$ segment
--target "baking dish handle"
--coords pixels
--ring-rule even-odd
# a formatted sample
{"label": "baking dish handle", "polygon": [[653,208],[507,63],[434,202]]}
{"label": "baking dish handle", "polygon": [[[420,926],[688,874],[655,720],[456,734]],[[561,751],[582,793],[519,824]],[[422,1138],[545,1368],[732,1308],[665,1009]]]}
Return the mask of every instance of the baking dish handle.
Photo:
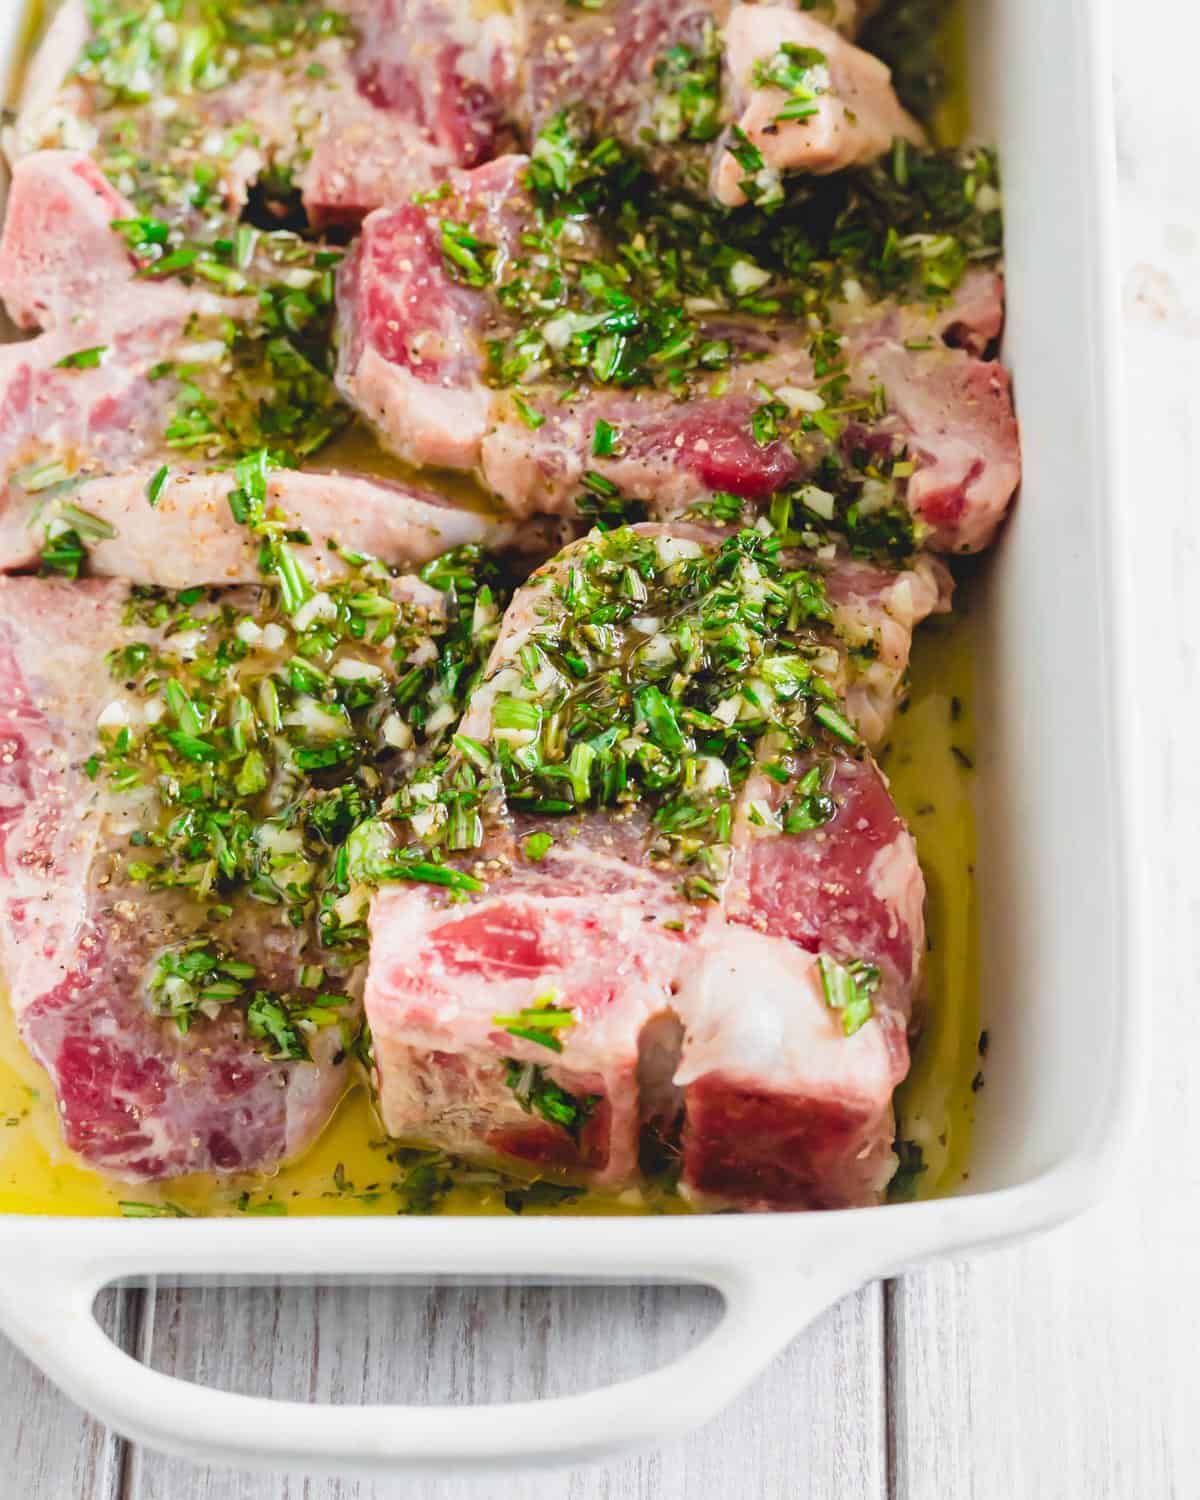
{"label": "baking dish handle", "polygon": [[710,1334],[675,1361],[650,1372],[593,1390],[539,1400],[479,1405],[333,1405],[286,1401],[216,1390],[154,1370],[119,1349],[95,1321],[95,1296],[111,1279],[112,1269],[16,1264],[7,1256],[0,1270],[0,1320],[9,1336],[72,1399],[132,1441],[207,1464],[220,1463],[244,1469],[381,1472],[404,1466],[500,1467],[520,1463],[567,1464],[667,1441],[714,1418],[813,1319],[863,1278],[761,1267],[704,1268],[680,1278],[716,1286],[725,1300],[724,1317]]}

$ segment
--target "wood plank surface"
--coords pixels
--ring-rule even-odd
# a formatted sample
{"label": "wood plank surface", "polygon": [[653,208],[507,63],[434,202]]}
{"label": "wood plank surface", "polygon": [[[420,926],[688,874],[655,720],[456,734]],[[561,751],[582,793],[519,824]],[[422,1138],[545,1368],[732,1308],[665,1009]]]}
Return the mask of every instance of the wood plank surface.
{"label": "wood plank surface", "polygon": [[[68,1401],[12,1344],[0,1337],[0,1496],[13,1500],[121,1500],[126,1445]],[[97,1302],[97,1316],[103,1328],[123,1347],[131,1349],[140,1293],[107,1290]]]}
{"label": "wood plank surface", "polygon": [[[674,1358],[712,1326],[721,1306],[716,1294],[693,1288],[517,1288],[413,1289],[379,1287],[161,1291],[143,1329],[141,1356],[163,1370],[233,1389],[316,1400],[460,1402],[529,1398],[591,1387]],[[528,1500],[731,1500],[746,1495],[885,1500],[882,1290],[873,1286],[828,1314],[723,1416],[701,1434],[644,1456],[504,1481],[504,1490]],[[498,1493],[496,1478],[399,1478],[377,1482],[280,1476],[276,1479],[209,1471],[138,1450],[130,1464],[127,1500],[422,1500],[489,1500]]]}

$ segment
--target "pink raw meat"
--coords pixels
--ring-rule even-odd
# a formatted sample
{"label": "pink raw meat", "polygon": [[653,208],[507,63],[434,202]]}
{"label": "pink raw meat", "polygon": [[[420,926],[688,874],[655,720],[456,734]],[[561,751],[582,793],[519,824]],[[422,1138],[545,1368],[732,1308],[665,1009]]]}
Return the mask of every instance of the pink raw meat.
{"label": "pink raw meat", "polygon": [[[265,1170],[304,1149],[320,1129],[349,1080],[346,1064],[335,1060],[336,1027],[314,1044],[315,1062],[272,1062],[249,1042],[236,1015],[198,1021],[186,1035],[148,1010],[141,992],[143,977],[159,949],[176,935],[181,915],[166,895],[155,897],[125,883],[108,851],[108,823],[115,817],[81,767],[95,745],[97,715],[115,691],[103,655],[119,639],[129,588],[118,582],[0,579],[0,872],[0,951],[21,1036],[52,1079],[67,1144],[95,1168],[128,1179],[151,1179],[197,1171]],[[266,981],[292,974],[301,957],[297,940],[265,934],[255,954]],[[239,936],[254,945],[252,926]]]}
{"label": "pink raw meat", "polygon": [[[767,390],[811,389],[816,382],[808,335],[785,323],[755,337],[765,357],[733,366],[725,394],[679,400],[667,391],[530,383],[520,392],[537,419],[532,425],[509,393],[488,385],[484,343],[511,331],[509,316],[486,291],[450,275],[441,248],[443,222],[463,223],[504,262],[519,254],[522,225],[531,210],[524,186],[526,158],[508,156],[469,173],[451,174],[453,194],[432,204],[379,211],[371,216],[339,275],[339,314],[343,329],[338,386],[392,448],[409,462],[476,471],[515,515],[575,513],[584,492],[583,475],[594,472],[662,518],[677,517],[721,490],[756,503],[808,475],[828,448],[818,433],[798,449],[783,440],[757,442],[750,423]],[[835,311],[853,390],[867,396],[881,383],[888,409],[867,428],[850,428],[847,446],[865,437],[880,454],[908,453],[917,467],[902,496],[937,550],[975,552],[990,542],[1020,478],[1018,434],[1004,367],[976,356],[998,330],[1002,307],[998,277],[983,271],[968,273],[948,307],[927,309],[896,304],[847,304]],[[616,455],[596,456],[593,436],[603,420],[623,435]]]}
{"label": "pink raw meat", "polygon": [[[854,30],[860,7],[844,2],[822,8],[822,19],[775,5],[730,5],[727,0],[688,0],[680,5],[657,0],[610,0],[602,7],[582,7],[565,0],[532,0],[524,6],[526,42],[515,114],[528,140],[564,110],[584,115],[596,135],[614,137],[644,158],[655,172],[731,205],[746,201],[738,181],[743,174],[725,150],[729,126],[736,122],[762,154],[776,181],[782,171],[828,172],[870,160],[887,150],[895,134],[919,142],[923,132],[897,103],[885,65],[847,42],[837,32]],[[788,97],[781,89],[755,87],[755,67],[770,63],[784,43],[820,52],[825,59],[815,114],[796,123],[773,123]],[[677,70],[705,76],[712,108],[703,118],[688,118],[679,111]]]}
{"label": "pink raw meat", "polygon": [[[149,381],[148,372],[178,341],[191,314],[201,308],[232,313],[231,304],[206,292],[189,292],[177,283],[135,283],[135,265],[110,221],[133,214],[133,206],[113,191],[92,162],[75,152],[42,152],[22,159],[14,173],[0,248],[0,295],[13,319],[22,327],[43,329],[35,339],[0,346],[0,475],[7,485],[15,468],[34,460],[61,459],[70,471],[80,468],[112,469],[130,464],[157,448],[170,395],[164,384]],[[58,368],[60,359],[101,345],[106,352],[92,368]]]}
{"label": "pink raw meat", "polygon": [[[136,265],[110,221],[133,214],[133,207],[112,190],[92,162],[76,153],[46,151],[24,157],[16,167],[0,249],[0,294],[16,322],[45,330],[30,340],[0,346],[0,572],[35,564],[44,542],[43,491],[20,484],[23,467],[56,462],[81,482],[70,500],[117,534],[92,546],[89,565],[97,572],[168,587],[255,581],[258,542],[233,519],[226,497],[234,482],[230,471],[203,470],[166,447],[161,439],[174,393],[171,381],[150,379],[149,371],[173,352],[194,313],[244,314],[247,304],[173,281],[135,281]],[[465,541],[504,547],[515,539],[512,525],[447,503],[432,491],[359,475],[278,470],[270,478],[269,501],[313,537],[314,576],[334,576],[342,566],[324,544],[332,537],[342,545],[402,566],[415,566]],[[62,357],[103,345],[104,353],[95,367],[59,368]],[[148,483],[163,462],[170,470],[154,509],[147,502]]]}
{"label": "pink raw meat", "polygon": [[[465,906],[446,906],[424,891],[387,889],[374,900],[371,916],[372,945],[366,999],[372,1027],[381,1109],[389,1132],[469,1154],[496,1153],[535,1163],[585,1170],[596,1183],[623,1183],[636,1173],[641,1120],[637,1082],[643,1039],[668,1012],[687,945],[686,935],[663,927],[667,914],[688,915],[663,879],[594,843],[583,829],[568,851],[555,849],[536,867],[513,851],[514,867],[501,889]],[[544,1067],[546,1075],[578,1099],[594,1099],[577,1133],[525,1111],[504,1081],[506,1059]],[[492,1020],[554,993],[568,995],[577,1017],[561,1062],[539,1044],[504,1033]]]}
{"label": "pink raw meat", "polygon": [[[783,173],[826,174],[869,162],[886,152],[897,138],[922,145],[925,131],[900,105],[893,91],[888,68],[877,58],[848,42],[819,20],[783,5],[734,5],[724,33],[733,112],[742,135],[759,150],[766,171],[776,182]],[[800,55],[821,58],[807,75],[814,97],[804,118],[793,120],[777,118],[790,102],[787,88],[759,83],[757,70],[770,65],[784,47],[796,48]],[[745,172],[726,144],[714,166],[713,195],[731,207],[746,201]]]}
{"label": "pink raw meat", "polygon": [[[924,887],[914,845],[869,754],[842,750],[822,759],[822,787],[837,809],[829,822],[800,834],[781,833],[769,817],[785,793],[772,777],[753,772],[736,795],[732,864],[717,901],[698,905],[682,898],[672,869],[648,857],[652,831],[641,814],[525,818],[497,824],[468,868],[486,887],[464,902],[427,889],[396,887],[379,893],[371,909],[372,946],[365,1001],[373,1032],[381,1109],[389,1132],[468,1154],[514,1156],[612,1186],[637,1180],[640,1139],[648,1133],[679,1153],[682,1185],[698,1202],[780,1207],[833,1207],[875,1201],[893,1169],[891,1092],[907,1070],[907,1030],[921,971]],[[838,644],[839,614],[851,629],[887,622],[894,702],[907,656],[906,629],[942,599],[937,576],[904,575],[889,585],[881,571],[836,561],[826,575]],[[488,671],[462,722],[462,734],[489,743],[497,677],[537,633],[580,542],[536,574],[510,604]],[[878,971],[870,1017],[849,1036],[825,997],[822,964],[872,964]],[[523,1107],[513,1091],[511,1067],[534,1067],[582,1108],[584,1123],[572,1129]],[[494,1018],[560,998],[575,1016],[557,1053],[507,1032]],[[713,546],[699,529],[645,526],[640,534]],[[530,858],[529,833],[550,833],[550,847]],[[882,697],[871,706],[881,733],[890,703]]]}
{"label": "pink raw meat", "polygon": [[[493,153],[503,118],[509,113],[518,62],[516,22],[497,9],[480,18],[466,0],[335,0],[328,9],[350,23],[346,36],[329,35],[286,56],[250,56],[226,83],[186,94],[176,109],[194,124],[194,139],[237,131],[241,145],[222,161],[219,185],[227,206],[236,213],[244,205],[255,182],[269,171],[291,171],[313,224],[354,223],[376,206],[406,201],[413,191],[431,187],[450,166],[474,166]],[[106,111],[103,93],[71,71],[92,30],[83,0],[64,0],[33,60],[7,147],[14,158],[47,146],[92,144],[112,123],[139,131],[140,154],[153,161],[174,152],[179,142],[154,109]]]}
{"label": "pink raw meat", "polygon": [[510,108],[518,63],[517,22],[497,8],[480,16],[466,0],[355,0],[349,7],[358,39],[349,59],[350,77],[342,77],[332,94],[323,127],[301,180],[305,203],[313,223],[356,222],[374,207],[405,202],[417,189],[428,189],[452,167],[474,167],[495,155]]}

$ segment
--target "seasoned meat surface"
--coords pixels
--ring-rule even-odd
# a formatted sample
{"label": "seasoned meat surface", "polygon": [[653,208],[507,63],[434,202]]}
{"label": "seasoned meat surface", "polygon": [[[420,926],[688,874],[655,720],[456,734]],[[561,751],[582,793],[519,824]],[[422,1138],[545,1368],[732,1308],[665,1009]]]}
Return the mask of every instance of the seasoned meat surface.
{"label": "seasoned meat surface", "polygon": [[[337,380],[343,395],[374,425],[382,440],[410,463],[475,471],[515,514],[587,511],[599,494],[634,498],[657,516],[677,517],[723,493],[754,504],[822,475],[831,461],[852,480],[856,455],[865,452],[913,471],[896,495],[930,547],[953,552],[979,551],[995,533],[1019,479],[1018,441],[1006,370],[978,354],[997,334],[1002,317],[1001,284],[989,270],[969,271],[947,305],[839,302],[829,308],[833,355],[801,326],[726,318],[704,329],[733,361],[719,388],[678,390],[588,380],[555,380],[551,354],[572,329],[593,327],[604,315],[563,312],[545,323],[540,347],[531,345],[510,292],[526,284],[526,233],[539,218],[528,189],[529,161],[513,156],[451,177],[449,195],[372,215],[339,275],[339,306],[344,328]],[[863,408],[839,433],[805,423],[806,414],[822,409],[831,358],[842,383]],[[519,383],[496,379],[496,350],[529,348]],[[571,261],[607,252],[586,224],[577,230]],[[597,432],[619,435],[604,446]]]}
{"label": "seasoned meat surface", "polygon": [[895,140],[924,144],[924,129],[903,110],[892,91],[888,69],[877,58],[846,41],[810,15],[782,6],[752,4],[734,6],[724,33],[732,108],[736,123],[713,167],[712,195],[731,207],[776,190],[776,184],[786,172],[823,175],[870,162],[891,149]]}
{"label": "seasoned meat surface", "polygon": [[[825,574],[790,557],[786,573],[750,539],[723,542],[698,529],[649,526],[586,538],[544,567],[510,604],[485,678],[471,700],[455,743],[479,773],[475,839],[449,843],[467,900],[396,887],[375,897],[366,995],[383,1117],[390,1132],[465,1152],[568,1167],[603,1185],[633,1181],[647,1134],[679,1156],[683,1185],[699,1199],[757,1205],[828,1207],[873,1201],[892,1170],[891,1090],[907,1070],[907,1035],[924,939],[922,879],[914,846],[865,747],[831,706],[848,669]],[[787,627],[796,605],[765,636],[758,665],[737,667],[714,713],[689,695],[664,697],[671,661],[719,620],[736,630],[740,598],[783,577],[807,599],[807,624]],[[464,806],[461,779],[413,786],[406,808],[412,832],[454,828]],[[766,724],[748,706],[783,670],[818,696],[806,710],[795,700]],[[610,618],[630,570],[640,579],[633,605],[603,629],[586,621]],[[673,756],[698,756],[689,789],[672,794]],[[686,831],[708,825],[710,845]],[[837,731],[821,744],[823,722]]]}
{"label": "seasoned meat surface", "polygon": [[[596,135],[610,135],[645,156],[659,177],[729,205],[779,196],[785,172],[827,173],[870,161],[889,150],[897,137],[922,144],[925,133],[895,100],[887,67],[843,38],[825,16],[776,5],[731,5],[702,0],[680,5],[657,0],[616,0],[600,9],[573,6],[565,0],[535,0],[526,7],[526,48],[518,110],[526,139],[531,139],[566,112],[584,116]],[[840,22],[852,20],[845,6]]]}
{"label": "seasoned meat surface", "polygon": [[[275,1062],[252,1044],[241,1016],[199,1017],[187,1032],[149,1010],[145,991],[160,952],[202,928],[203,913],[124,879],[116,851],[127,842],[130,820],[120,807],[107,805],[86,771],[96,745],[97,719],[118,696],[103,654],[122,640],[129,586],[112,580],[70,584],[62,580],[0,579],[0,734],[5,742],[0,860],[5,891],[0,910],[0,950],[21,1035],[52,1080],[67,1144],[92,1166],[126,1179],[148,1179],[190,1172],[268,1169],[310,1144],[350,1079],[332,1032],[321,1038],[310,1062]],[[304,949],[292,931],[256,924],[244,910],[236,932],[239,952],[252,955],[262,979],[286,987],[295,980]]]}
{"label": "seasoned meat surface", "polygon": [[[324,590],[289,598],[286,574],[279,585],[166,593],[112,580],[0,579],[0,712],[5,749],[0,844],[5,893],[0,909],[0,947],[22,1036],[52,1079],[68,1144],[93,1166],[124,1178],[157,1178],[198,1171],[268,1170],[310,1144],[350,1081],[359,1014],[361,926],[341,899],[347,880],[322,865],[388,788],[436,752],[455,717],[455,684],[468,685],[472,649],[486,650],[488,631],[470,616],[456,621],[447,593],[412,576],[392,578],[375,564],[343,560],[343,577],[327,579]],[[406,683],[402,715],[393,686]]]}
{"label": "seasoned meat surface", "polygon": [[0,300],[25,339],[0,349],[0,951],[22,1038],[49,1074],[68,1146],[89,1166],[127,1181],[273,1170],[311,1144],[353,1082],[369,1078],[396,1164],[414,1147],[431,1182],[507,1169],[620,1192],[651,1182],[705,1209],[826,1209],[878,1203],[896,1167],[894,1099],[921,1019],[926,882],[879,762],[906,697],[914,630],[952,604],[951,556],[990,546],[1020,483],[1019,439],[1008,376],[996,356],[1004,321],[999,169],[987,147],[934,148],[923,127],[937,70],[896,52],[868,1],[305,0],[110,6],[63,0],[2,134],[14,175],[0,241]]}
{"label": "seasoned meat surface", "polygon": [[[205,78],[202,87],[185,86],[175,109],[153,109],[143,80],[126,81],[118,66],[75,66],[93,33],[83,0],[65,0],[32,63],[7,150],[15,157],[49,146],[69,146],[128,161],[131,131],[146,160],[169,159],[185,178],[196,158],[209,163],[204,140],[221,139],[217,184],[227,205],[238,212],[264,178],[295,188],[313,225],[353,224],[372,209],[432,186],[449,166],[474,166],[493,152],[517,64],[514,24],[498,10],[478,21],[464,0],[342,0],[280,12],[280,30],[241,52],[226,78]],[[170,97],[176,78],[165,50],[155,92]],[[287,26],[300,18],[299,46]],[[186,77],[187,61],[178,59],[179,73]],[[180,116],[191,129],[177,129]]]}
{"label": "seasoned meat surface", "polygon": [[[15,172],[0,247],[0,295],[15,322],[41,331],[31,340],[0,346],[0,571],[33,566],[57,528],[67,529],[62,505],[84,512],[92,525],[90,563],[94,572],[167,587],[254,582],[258,577],[258,540],[234,518],[226,498],[237,482],[227,467],[205,468],[165,440],[177,387],[158,370],[169,357],[200,342],[190,330],[195,319],[245,317],[246,302],[175,282],[138,279],[136,261],[110,221],[133,217],[134,207],[114,192],[89,159],[71,152],[40,152],[21,159]],[[452,504],[431,489],[352,473],[306,473],[282,467],[270,478],[268,504],[315,540],[311,555],[318,577],[341,568],[328,540],[400,566],[416,566],[461,543],[507,546],[515,537],[513,526]]]}

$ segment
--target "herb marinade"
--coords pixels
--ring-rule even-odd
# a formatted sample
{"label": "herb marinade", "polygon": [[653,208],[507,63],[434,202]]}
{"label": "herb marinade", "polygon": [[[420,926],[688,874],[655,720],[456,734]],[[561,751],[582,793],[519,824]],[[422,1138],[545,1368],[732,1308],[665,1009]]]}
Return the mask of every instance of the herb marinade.
{"label": "herb marinade", "polygon": [[[88,771],[109,798],[140,797],[150,812],[132,838],[125,875],[150,889],[181,890],[223,924],[248,900],[312,934],[315,958],[288,994],[269,990],[232,947],[195,937],[164,952],[147,980],[147,1003],[182,1029],[230,1004],[245,1006],[250,1034],[273,1057],[304,1058],[313,1031],[338,1023],[365,1056],[370,1040],[346,1022],[346,983],[364,956],[369,890],[396,878],[478,889],[471,865],[498,810],[543,816],[523,855],[536,861],[553,840],[552,819],[588,808],[648,809],[655,857],[675,870],[690,901],[711,899],[723,874],[732,792],[758,761],[788,795],[759,814],[793,833],[833,815],[822,787],[828,754],[853,752],[858,736],[842,712],[821,576],[799,555],[841,533],[861,555],[902,559],[918,541],[899,497],[912,465],[843,443],[851,424],[882,412],[883,392],[850,390],[841,336],[854,305],[889,295],[935,302],[1000,250],[999,198],[990,154],[897,147],[883,163],[783,196],[746,155],[747,208],[721,213],[680,188],[662,189],[626,145],[595,137],[567,110],[533,144],[521,257],[500,256],[445,194],[433,194],[449,273],[495,298],[500,333],[488,343],[489,374],[532,428],[565,389],[653,386],[675,393],[719,395],[759,357],[745,331],[755,318],[787,317],[805,325],[817,384],[804,398],[760,382],[751,433],[760,445],[783,438],[805,457],[813,478],[778,495],[754,528],[734,497],[715,495],[696,519],[736,528],[720,546],[664,556],[661,544],[620,527],[643,512],[596,471],[583,477],[584,504],[606,528],[583,543],[520,658],[489,683],[490,722],[479,736],[453,733],[489,652],[514,581],[496,561],[465,549],[423,569],[421,598],[372,559],[345,554],[346,580],[317,590],[302,568],[303,543],[265,504],[269,468],[306,462],[349,423],[333,387],[333,277],[342,247],[310,237],[295,219],[304,132],[282,147],[248,127],[213,131],[205,96],[279,66],[321,79],[329,54],[354,40],[343,16],[305,0],[274,6],[92,0],[93,43],[77,68],[102,101],[89,149],[138,214],[117,224],[147,280],[174,276],[227,297],[228,312],[192,319],[184,348],[154,371],[174,392],[163,445],[183,462],[235,465],[234,516],[259,539],[263,585],[236,593],[136,591],[112,675],[141,713],[103,727]],[[283,1169],[271,1185],[187,1183],[143,1191],[123,1212],[412,1210],[570,1206],[580,1192],[552,1181],[526,1192],[498,1174],[376,1140],[356,1097],[304,1162]],[[970,989],[971,923],[938,907],[968,901],[961,861],[970,850],[969,750],[937,772],[949,811],[897,798],[939,871],[930,921],[935,954],[943,921],[957,951],[934,969]],[[118,1195],[71,1166],[38,1167],[49,1130],[27,1058],[0,1085],[11,1098],[13,1206],[109,1212]],[[710,141],[714,112],[712,60],[675,49],[657,68],[659,141]],[[25,486],[47,494],[45,570],[77,576],[100,524],[71,504],[72,475],[51,465],[32,466]],[[923,768],[965,735],[960,713],[943,732],[930,688],[894,734]],[[260,152],[255,223],[233,221],[215,187],[220,170],[244,150]],[[589,1107],[515,1063],[508,1083],[525,1105],[572,1128]],[[821,60],[782,50],[758,82],[788,90],[787,111],[804,112]],[[870,1014],[871,975],[831,964],[825,992],[852,1030]],[[498,1023],[553,1050],[569,1015],[547,997]],[[970,676],[960,649],[940,638],[928,650],[961,685]],[[596,459],[620,453],[621,430],[598,420],[592,439]],[[676,1211],[679,1201],[652,1188],[619,1206]],[[83,368],[106,357],[100,346],[69,356]],[[167,461],[146,491],[152,507],[171,469]]]}

